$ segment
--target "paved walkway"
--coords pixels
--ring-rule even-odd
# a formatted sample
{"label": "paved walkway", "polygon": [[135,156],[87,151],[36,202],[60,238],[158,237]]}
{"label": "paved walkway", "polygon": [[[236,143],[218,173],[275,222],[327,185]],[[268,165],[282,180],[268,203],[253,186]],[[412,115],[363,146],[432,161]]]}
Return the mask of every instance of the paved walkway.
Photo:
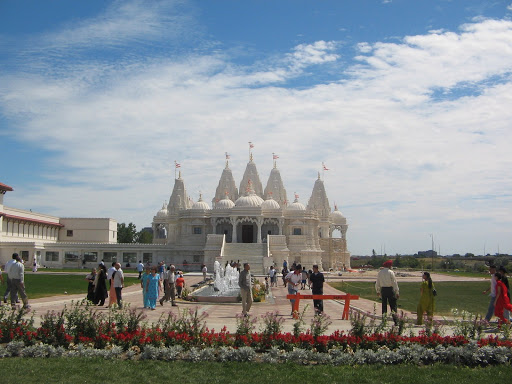
{"label": "paved walkway", "polygon": [[[178,314],[179,311],[198,308],[201,313],[207,313],[206,321],[208,328],[218,331],[225,326],[229,332],[236,332],[236,314],[241,313],[241,303],[225,303],[221,304],[205,303],[199,303],[177,300],[178,307],[171,307],[170,303],[166,303],[162,306],[158,305],[156,310],[148,310],[143,308],[142,301],[142,293],[140,285],[134,285],[123,290],[124,303],[129,303],[131,308],[136,308],[146,313],[148,322],[156,322],[161,315],[170,311]],[[260,317],[266,313],[277,311],[284,320],[283,328],[285,332],[292,331],[295,320],[291,316],[291,303],[286,299],[287,289],[283,287],[282,280],[279,276],[278,281],[278,287],[274,287],[264,302],[253,304],[250,312],[252,316],[258,317],[258,324],[261,324]],[[40,317],[48,311],[59,311],[72,302],[82,300],[85,295],[66,295],[30,300],[36,324],[40,322]],[[332,323],[327,330],[327,334],[337,330],[347,331],[351,329],[350,320],[341,320],[344,302],[332,300],[324,300],[324,312],[331,317]],[[328,282],[375,281],[375,272],[336,275],[326,275]],[[380,302],[363,299],[351,302],[351,308],[367,313],[373,313],[375,305],[380,316]],[[304,316],[305,326],[307,330],[314,315],[312,300],[301,300],[300,310],[302,311],[307,306]],[[189,273],[185,275],[186,285],[189,287],[202,281],[202,274]],[[398,281],[421,281],[421,272],[413,272],[398,277]],[[463,278],[441,275],[433,275],[434,281],[461,280],[483,280],[481,279]],[[324,287],[324,294],[341,294],[327,283]],[[404,310],[405,315],[411,319],[415,319],[416,315]],[[107,312],[109,308],[103,307],[96,307],[99,312]],[[302,294],[310,294],[311,290],[301,290]],[[415,330],[421,330],[417,326]],[[137,276],[129,273],[130,276]]]}

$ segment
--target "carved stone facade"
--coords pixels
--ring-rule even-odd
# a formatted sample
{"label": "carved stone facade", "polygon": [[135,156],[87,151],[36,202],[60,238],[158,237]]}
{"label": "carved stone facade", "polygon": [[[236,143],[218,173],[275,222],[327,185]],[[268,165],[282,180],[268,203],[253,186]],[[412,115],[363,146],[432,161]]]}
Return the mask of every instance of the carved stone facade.
{"label": "carved stone facade", "polygon": [[265,272],[271,264],[280,269],[285,260],[290,264],[294,262],[300,263],[308,269],[317,264],[324,269],[350,268],[350,254],[347,249],[346,233],[348,226],[345,218],[337,208],[332,213],[324,184],[319,175],[315,182],[307,207],[300,203],[297,194],[292,204],[288,202],[286,190],[276,163],[270,173],[267,184],[264,190],[252,154],[251,155],[238,190],[227,160],[210,207],[200,196],[199,202],[192,203],[186,192],[185,183],[180,174],[175,183],[169,202],[159,210],[153,220],[154,243],[165,245],[172,255],[184,255],[192,251],[211,269],[215,260],[225,263],[231,261],[249,262],[253,271],[259,273]]}

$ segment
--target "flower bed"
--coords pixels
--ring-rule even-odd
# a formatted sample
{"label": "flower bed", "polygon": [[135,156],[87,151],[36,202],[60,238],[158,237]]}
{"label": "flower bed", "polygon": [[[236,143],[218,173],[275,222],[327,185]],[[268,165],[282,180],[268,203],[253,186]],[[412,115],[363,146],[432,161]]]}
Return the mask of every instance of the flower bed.
{"label": "flower bed", "polygon": [[0,357],[18,356],[29,357],[77,356],[84,357],[101,356],[107,358],[145,359],[204,361],[256,361],[276,363],[290,361],[305,364],[386,364],[408,363],[417,364],[451,363],[471,366],[508,363],[512,356],[512,341],[495,336],[474,340],[462,335],[444,336],[434,333],[423,332],[419,335],[401,335],[393,328],[385,332],[362,333],[360,324],[348,333],[337,331],[329,335],[322,334],[329,322],[327,315],[314,318],[309,329],[302,333],[302,315],[294,325],[294,332],[282,333],[282,320],[277,313],[268,313],[261,318],[263,324],[259,332],[255,332],[256,318],[238,316],[236,333],[230,333],[224,328],[217,332],[206,327],[205,315],[192,310],[184,311],[178,317],[171,312],[163,316],[154,324],[146,324],[142,313],[131,309],[111,310],[107,313],[99,313],[85,302],[79,302],[60,312],[49,312],[43,317],[39,328],[33,328],[33,318],[27,319],[23,310],[13,311],[0,308]]}

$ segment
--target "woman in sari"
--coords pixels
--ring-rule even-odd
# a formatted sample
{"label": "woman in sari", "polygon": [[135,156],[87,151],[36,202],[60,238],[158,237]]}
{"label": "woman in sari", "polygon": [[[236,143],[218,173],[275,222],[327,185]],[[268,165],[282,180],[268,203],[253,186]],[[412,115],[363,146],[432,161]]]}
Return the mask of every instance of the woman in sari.
{"label": "woman in sari", "polygon": [[152,310],[156,310],[156,305],[161,287],[160,275],[156,273],[158,268],[154,267],[151,269],[151,273],[147,279],[145,286],[146,296],[149,306]]}
{"label": "woman in sari", "polygon": [[505,318],[504,314],[504,310],[512,311],[512,304],[510,304],[510,299],[509,299],[506,286],[503,281],[503,277],[501,273],[495,273],[496,281],[496,296],[494,304],[495,308],[494,313],[499,319],[499,324],[505,323],[509,323],[509,320]]}
{"label": "woman in sari", "polygon": [[426,311],[427,315],[427,318],[430,323],[433,319],[433,315],[435,308],[434,289],[435,289],[429,272],[424,272],[422,278],[423,279],[420,290],[421,294],[419,303],[417,309],[417,325],[423,325],[423,316]]}
{"label": "woman in sari", "polygon": [[114,277],[117,272],[115,271],[114,271],[110,280],[109,300],[109,307],[117,303],[117,298],[115,289],[114,284]]}
{"label": "woman in sari", "polygon": [[148,301],[146,290],[146,284],[148,280],[151,275],[151,269],[148,265],[145,269],[145,273],[141,276],[141,285],[143,296],[143,302],[144,308],[150,308],[149,299]]}

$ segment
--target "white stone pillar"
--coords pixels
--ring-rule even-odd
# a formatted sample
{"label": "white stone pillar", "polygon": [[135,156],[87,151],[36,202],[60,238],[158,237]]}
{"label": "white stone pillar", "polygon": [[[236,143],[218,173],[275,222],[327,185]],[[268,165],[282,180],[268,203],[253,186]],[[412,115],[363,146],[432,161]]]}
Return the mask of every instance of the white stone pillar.
{"label": "white stone pillar", "polygon": [[237,243],[237,221],[236,217],[234,218],[230,218],[231,223],[233,228],[232,235],[232,243]]}
{"label": "white stone pillar", "polygon": [[258,230],[257,239],[257,243],[261,243],[262,241],[261,237],[262,235],[262,231],[261,233],[262,228],[263,220],[262,218],[257,218],[257,226]]}

